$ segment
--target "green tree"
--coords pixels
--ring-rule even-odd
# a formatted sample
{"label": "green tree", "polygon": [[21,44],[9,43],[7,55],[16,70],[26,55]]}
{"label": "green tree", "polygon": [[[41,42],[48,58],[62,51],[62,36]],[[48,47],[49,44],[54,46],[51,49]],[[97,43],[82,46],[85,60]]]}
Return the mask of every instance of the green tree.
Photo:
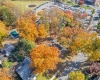
{"label": "green tree", "polygon": [[1,7],[0,8],[0,20],[2,20],[6,26],[10,26],[14,25],[15,21],[16,21],[16,17],[14,15],[9,9],[4,6],[3,6]]}
{"label": "green tree", "polygon": [[97,26],[97,29],[100,29],[100,21]]}
{"label": "green tree", "polygon": [[69,75],[69,76],[68,80],[85,80],[85,78],[84,74],[80,71],[75,71],[77,72],[72,71]]}
{"label": "green tree", "polygon": [[29,56],[29,54],[34,47],[35,49],[35,44],[34,43],[29,41],[30,40],[22,39],[20,40],[19,40],[17,45],[14,51],[15,56],[16,56],[20,59],[18,60],[23,60],[25,56]]}

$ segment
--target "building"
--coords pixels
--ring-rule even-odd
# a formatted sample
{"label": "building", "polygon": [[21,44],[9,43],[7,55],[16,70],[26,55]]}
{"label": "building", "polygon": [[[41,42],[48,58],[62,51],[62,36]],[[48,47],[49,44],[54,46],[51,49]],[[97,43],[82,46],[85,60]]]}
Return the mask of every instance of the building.
{"label": "building", "polygon": [[12,54],[12,51],[16,48],[11,44],[5,44],[3,48],[1,49],[1,53],[2,53],[6,56],[8,56]]}
{"label": "building", "polygon": [[17,74],[19,75],[22,80],[36,80],[36,78],[33,73],[33,69],[31,68],[30,67],[30,58],[25,58],[24,60],[16,70]]}
{"label": "building", "polygon": [[86,4],[87,3],[88,3],[92,5],[99,5],[100,4],[100,0],[84,0]]}

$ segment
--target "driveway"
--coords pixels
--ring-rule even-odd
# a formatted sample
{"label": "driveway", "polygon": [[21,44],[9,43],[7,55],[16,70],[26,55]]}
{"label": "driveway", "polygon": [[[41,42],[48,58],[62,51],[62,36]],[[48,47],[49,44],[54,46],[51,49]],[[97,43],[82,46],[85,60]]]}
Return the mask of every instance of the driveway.
{"label": "driveway", "polygon": [[64,71],[58,79],[59,80],[66,80],[67,79],[70,72],[73,71],[78,70],[80,68],[81,64],[87,60],[87,58],[83,53],[79,53],[75,59],[73,61]]}
{"label": "driveway", "polygon": [[5,57],[4,56],[1,52],[0,55],[0,61],[4,61],[3,60],[7,58]]}

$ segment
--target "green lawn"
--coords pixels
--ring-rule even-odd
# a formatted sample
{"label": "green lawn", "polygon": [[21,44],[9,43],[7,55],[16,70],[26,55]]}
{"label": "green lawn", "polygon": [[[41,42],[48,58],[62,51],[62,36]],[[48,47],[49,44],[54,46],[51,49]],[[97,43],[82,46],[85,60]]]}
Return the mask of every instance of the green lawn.
{"label": "green lawn", "polygon": [[7,68],[11,67],[13,64],[13,63],[6,60],[3,62],[3,66]]}
{"label": "green lawn", "polygon": [[79,4],[69,1],[71,0],[66,0],[66,3],[71,6],[75,6]]}
{"label": "green lawn", "polygon": [[83,5],[82,7],[81,5],[81,8],[90,9],[92,10],[94,8],[87,6]]}
{"label": "green lawn", "polygon": [[40,75],[38,75],[37,78],[37,80],[50,80],[44,76]]}
{"label": "green lawn", "polygon": [[33,8],[29,8],[28,5],[33,4],[37,6],[38,6],[43,3],[48,2],[46,1],[12,1],[13,3],[19,7],[22,11],[23,13],[25,10],[34,9],[34,6]]}
{"label": "green lawn", "polygon": [[[71,0],[66,0],[66,3],[70,5],[71,6],[75,6],[79,4],[69,1]],[[81,5],[81,8],[88,9],[94,9],[91,7],[83,5],[82,7]]]}

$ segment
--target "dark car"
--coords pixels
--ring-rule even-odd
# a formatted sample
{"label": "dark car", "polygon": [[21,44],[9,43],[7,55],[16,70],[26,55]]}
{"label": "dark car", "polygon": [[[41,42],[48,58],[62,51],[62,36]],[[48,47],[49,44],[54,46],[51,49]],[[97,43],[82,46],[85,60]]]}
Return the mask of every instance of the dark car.
{"label": "dark car", "polygon": [[94,19],[92,20],[97,21],[98,19],[98,17],[94,17]]}
{"label": "dark car", "polygon": [[62,50],[64,48],[59,44],[54,44],[52,45],[56,47],[60,50]]}

